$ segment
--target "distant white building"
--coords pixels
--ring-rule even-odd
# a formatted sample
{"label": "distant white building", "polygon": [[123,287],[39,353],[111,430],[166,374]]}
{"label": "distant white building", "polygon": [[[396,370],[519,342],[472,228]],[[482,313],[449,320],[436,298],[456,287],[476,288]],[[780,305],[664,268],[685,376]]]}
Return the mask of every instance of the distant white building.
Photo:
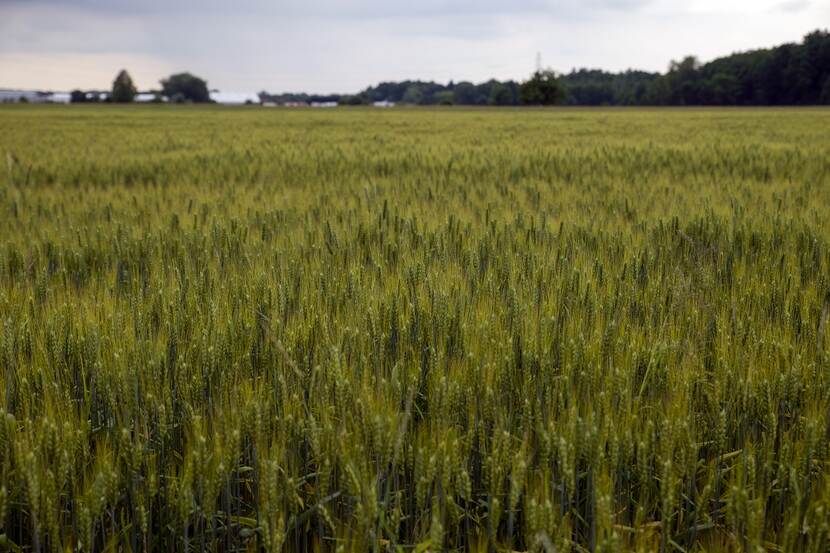
{"label": "distant white building", "polygon": [[395,106],[395,102],[387,101],[388,100],[384,100],[382,101],[376,101],[372,103],[373,107],[379,107],[384,108],[393,107]]}
{"label": "distant white building", "polygon": [[7,89],[0,89],[0,102],[7,103],[12,102],[45,103],[69,103],[71,96],[67,93],[60,93],[27,90]]}
{"label": "distant white building", "polygon": [[157,96],[155,93],[150,93],[144,92],[146,93],[138,93],[134,98],[134,102],[145,103],[149,103],[157,101],[157,97],[161,101],[166,101],[166,97]]}
{"label": "distant white building", "polygon": [[108,100],[111,94],[107,92],[95,91],[89,91],[84,93],[87,101],[90,102],[98,102],[96,101],[104,102]]}
{"label": "distant white building", "polygon": [[71,97],[70,93],[64,92],[56,92],[51,95],[51,99],[49,101],[53,103],[58,103],[67,104],[71,102]]}
{"label": "distant white building", "polygon": [[311,107],[322,108],[330,108],[337,107],[338,103],[334,101],[328,101],[326,102],[311,102],[310,105]]}
{"label": "distant white building", "polygon": [[32,91],[2,89],[1,89],[0,90],[0,102],[17,102],[22,100],[24,101],[31,102],[38,101],[37,93]]}
{"label": "distant white building", "polygon": [[220,104],[231,105],[239,105],[249,103],[259,104],[260,100],[258,94],[248,93],[222,92],[215,91],[211,91],[210,96],[211,100]]}

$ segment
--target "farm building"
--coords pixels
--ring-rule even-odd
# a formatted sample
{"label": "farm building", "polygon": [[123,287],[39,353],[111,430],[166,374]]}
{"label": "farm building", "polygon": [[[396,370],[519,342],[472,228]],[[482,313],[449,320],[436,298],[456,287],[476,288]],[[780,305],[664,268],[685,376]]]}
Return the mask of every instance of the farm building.
{"label": "farm building", "polygon": [[19,102],[38,103],[68,103],[70,98],[68,93],[36,91],[28,90],[6,89],[0,89],[0,102],[7,103]]}

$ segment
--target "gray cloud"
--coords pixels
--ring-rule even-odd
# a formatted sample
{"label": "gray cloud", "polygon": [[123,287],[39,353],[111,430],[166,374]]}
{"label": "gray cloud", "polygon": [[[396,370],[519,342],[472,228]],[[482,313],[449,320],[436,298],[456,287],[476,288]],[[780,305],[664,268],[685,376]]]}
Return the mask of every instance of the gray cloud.
{"label": "gray cloud", "polygon": [[160,13],[191,14],[214,12],[293,17],[370,18],[389,18],[521,14],[544,14],[566,16],[589,12],[593,10],[630,10],[648,4],[651,0],[516,0],[509,2],[502,0],[422,0],[416,3],[400,1],[368,0],[319,0],[312,2],[297,0],[242,0],[230,3],[225,0],[187,0],[175,2],[160,0],[142,0],[138,1],[122,0],[7,0],[4,4],[40,5],[58,8],[69,7],[100,12],[136,15]]}
{"label": "gray cloud", "polygon": [[788,0],[779,4],[776,8],[781,11],[786,12],[798,12],[802,11],[806,9],[810,6],[810,0]]}

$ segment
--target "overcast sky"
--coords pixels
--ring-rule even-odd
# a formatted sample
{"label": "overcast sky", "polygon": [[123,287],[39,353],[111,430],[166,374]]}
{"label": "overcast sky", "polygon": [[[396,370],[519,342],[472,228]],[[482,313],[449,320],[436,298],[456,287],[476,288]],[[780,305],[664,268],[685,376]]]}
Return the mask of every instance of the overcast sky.
{"label": "overcast sky", "polygon": [[126,67],[141,90],[157,87],[159,78],[186,69],[208,80],[209,86],[227,92],[271,91],[354,92],[383,80],[415,78],[445,82],[449,80],[523,79],[534,69],[537,51],[543,64],[563,73],[577,66],[618,70],[633,68],[664,71],[670,61],[692,53],[704,61],[740,50],[798,41],[809,31],[830,26],[830,0],[269,0],[0,0],[0,86],[62,90],[77,88],[108,88],[118,70]]}

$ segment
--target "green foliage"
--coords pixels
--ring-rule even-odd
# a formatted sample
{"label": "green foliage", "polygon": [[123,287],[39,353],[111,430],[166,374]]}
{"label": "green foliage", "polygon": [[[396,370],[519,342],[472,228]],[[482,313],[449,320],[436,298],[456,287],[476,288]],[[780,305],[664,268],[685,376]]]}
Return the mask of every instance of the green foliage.
{"label": "green foliage", "polygon": [[501,106],[516,105],[516,99],[510,87],[501,83],[495,83],[491,89],[488,101],[489,105]]}
{"label": "green foliage", "polygon": [[408,86],[401,100],[404,103],[416,105],[424,102],[426,96],[418,85],[413,84]]}
{"label": "green foliage", "polygon": [[565,92],[558,80],[555,73],[549,70],[539,70],[534,73],[529,80],[522,83],[519,88],[519,98],[521,103],[525,105],[546,106],[555,105],[561,103],[565,97]]}
{"label": "green foliage", "polygon": [[476,86],[469,82],[460,82],[453,88],[453,95],[454,103],[460,105],[474,105],[478,103],[479,93]]}
{"label": "green foliage", "polygon": [[346,96],[341,97],[337,100],[339,105],[353,106],[357,106],[364,105],[369,102],[364,95],[359,94]]}
{"label": "green foliage", "polygon": [[206,81],[189,73],[178,73],[160,81],[163,95],[168,97],[175,103],[191,102],[196,103],[205,103],[210,102],[210,97],[208,87]]}
{"label": "green foliage", "polygon": [[71,91],[70,96],[70,103],[83,103],[87,101],[87,97],[85,92],[80,90],[76,89]]}
{"label": "green foliage", "polygon": [[108,106],[77,111],[55,106],[11,106],[0,109],[0,360],[0,548],[12,551],[631,551],[827,551],[830,546],[830,167],[828,110],[285,110]]}
{"label": "green foliage", "polygon": [[116,77],[113,83],[111,98],[113,102],[122,103],[128,103],[133,101],[137,93],[137,90],[130,76],[126,70],[121,70]]}
{"label": "green foliage", "polygon": [[435,94],[434,97],[435,104],[440,105],[449,106],[454,104],[454,97],[453,92],[449,91],[442,91]]}
{"label": "green foliage", "polygon": [[830,75],[828,75],[826,79],[822,88],[820,103],[824,105],[830,105]]}

